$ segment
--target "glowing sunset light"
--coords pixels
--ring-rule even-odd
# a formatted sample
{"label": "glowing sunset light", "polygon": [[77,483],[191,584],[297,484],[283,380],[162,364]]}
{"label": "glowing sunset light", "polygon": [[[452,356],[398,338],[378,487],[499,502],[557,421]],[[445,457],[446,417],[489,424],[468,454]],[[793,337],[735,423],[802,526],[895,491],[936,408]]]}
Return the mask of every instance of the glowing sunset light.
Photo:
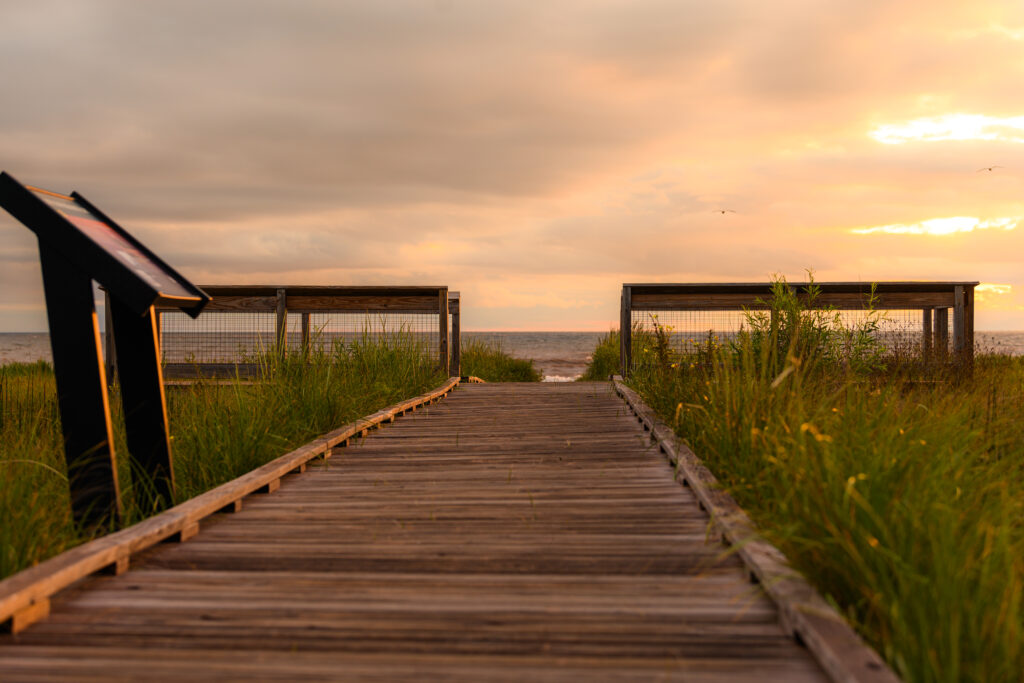
{"label": "glowing sunset light", "polygon": [[1012,285],[1006,284],[983,283],[976,286],[975,291],[978,294],[1003,295],[1010,294],[1012,290]]}
{"label": "glowing sunset light", "polygon": [[989,229],[1014,230],[1020,221],[1020,217],[1008,217],[983,220],[975,217],[957,216],[931,219],[912,224],[897,224],[860,228],[856,228],[851,231],[856,234],[874,234],[878,233],[891,234],[934,235],[945,235]]}
{"label": "glowing sunset light", "polygon": [[935,117],[915,119],[905,123],[880,125],[868,134],[873,138],[884,144],[902,144],[910,142],[960,140],[987,140],[1024,143],[1024,116],[1008,117],[1002,118],[977,114],[967,114],[957,113]]}

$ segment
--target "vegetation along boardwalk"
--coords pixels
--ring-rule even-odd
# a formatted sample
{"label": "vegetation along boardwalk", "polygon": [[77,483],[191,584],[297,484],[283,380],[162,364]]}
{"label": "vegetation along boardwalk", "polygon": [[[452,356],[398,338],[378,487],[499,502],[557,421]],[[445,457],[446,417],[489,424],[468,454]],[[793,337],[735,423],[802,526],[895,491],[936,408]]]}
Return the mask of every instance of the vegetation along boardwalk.
{"label": "vegetation along boardwalk", "polygon": [[131,570],[119,575],[93,575],[53,597],[50,616],[16,634],[0,636],[0,671],[4,680],[306,680],[371,678],[381,680],[822,680],[826,676],[810,653],[780,628],[777,608],[749,578],[739,557],[707,539],[708,519],[691,492],[673,479],[673,469],[608,383],[464,384],[445,399],[337,451],[326,463],[285,479],[273,494],[248,496],[239,511],[218,513],[203,520],[199,534],[183,543],[162,543],[132,558]]}

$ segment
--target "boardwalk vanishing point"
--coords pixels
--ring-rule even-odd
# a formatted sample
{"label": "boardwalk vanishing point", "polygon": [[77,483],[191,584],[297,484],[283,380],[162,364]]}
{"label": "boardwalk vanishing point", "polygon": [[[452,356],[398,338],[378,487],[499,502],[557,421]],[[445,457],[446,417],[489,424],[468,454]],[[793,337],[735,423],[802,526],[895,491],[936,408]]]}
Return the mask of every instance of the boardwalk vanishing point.
{"label": "boardwalk vanishing point", "polygon": [[[7,681],[71,680],[280,681],[305,680],[562,680],[811,681],[844,678],[783,627],[778,606],[751,577],[751,569],[714,534],[694,492],[677,482],[669,462],[608,382],[552,384],[462,384],[439,401],[333,451],[331,459],[312,460],[307,470],[261,486],[250,481],[236,490],[254,493],[195,523],[184,513],[173,519],[175,542],[154,544],[128,557],[122,541],[45,566],[86,569],[106,563],[112,574],[90,573],[47,600],[38,574],[0,582],[0,607],[14,590],[21,615],[48,608],[48,616],[0,637],[0,679]],[[889,670],[872,663],[878,680],[892,680]],[[194,502],[189,515],[218,502]]]}

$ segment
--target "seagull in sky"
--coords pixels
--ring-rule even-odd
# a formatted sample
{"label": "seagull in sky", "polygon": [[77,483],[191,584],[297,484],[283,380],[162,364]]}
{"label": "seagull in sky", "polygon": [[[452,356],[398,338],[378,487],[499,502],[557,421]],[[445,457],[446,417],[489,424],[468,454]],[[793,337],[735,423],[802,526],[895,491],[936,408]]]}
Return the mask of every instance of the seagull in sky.
{"label": "seagull in sky", "polygon": [[736,213],[736,211],[729,209],[716,209],[712,211],[715,212],[720,213],[724,215],[726,213]]}
{"label": "seagull in sky", "polygon": [[998,168],[1005,168],[997,165],[993,165],[995,166],[984,167],[977,170],[976,172],[986,171],[991,172],[995,169]]}

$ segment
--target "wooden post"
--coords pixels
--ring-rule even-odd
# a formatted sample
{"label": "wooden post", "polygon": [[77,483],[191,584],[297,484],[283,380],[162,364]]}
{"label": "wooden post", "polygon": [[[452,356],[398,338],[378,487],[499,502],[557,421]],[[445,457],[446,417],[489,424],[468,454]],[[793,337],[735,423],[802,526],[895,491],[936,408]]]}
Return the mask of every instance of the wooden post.
{"label": "wooden post", "polygon": [[104,365],[91,279],[60,253],[40,239],[39,245],[50,337],[69,482],[72,511],[75,521],[87,527],[121,520],[121,508]]}
{"label": "wooden post", "polygon": [[152,306],[140,317],[116,297],[110,297],[108,315],[112,317],[114,334],[117,341],[118,365],[121,369],[120,384],[128,450],[134,463],[133,476],[145,478],[141,486],[135,487],[140,510],[147,512],[174,505],[174,478],[165,401],[156,313]]}
{"label": "wooden post", "polygon": [[309,312],[303,312],[301,315],[301,339],[302,353],[306,356],[308,356],[310,351],[310,345],[309,328],[310,316]]}
{"label": "wooden post", "polygon": [[965,353],[965,340],[966,336],[965,315],[965,301],[964,288],[961,286],[954,287],[953,348],[954,355],[957,362],[961,362]]}
{"label": "wooden post", "polygon": [[620,320],[620,371],[623,377],[628,376],[630,372],[632,363],[632,327],[631,288],[627,285],[623,285],[621,297]]}
{"label": "wooden post", "polygon": [[105,371],[107,384],[113,384],[116,374],[116,352],[111,311],[111,298],[108,290],[104,289],[104,297],[105,301],[104,308],[105,312],[104,337]]}
{"label": "wooden post", "polygon": [[974,341],[974,285],[965,286],[964,297],[964,318],[965,338],[964,361],[973,369],[975,339]]}
{"label": "wooden post", "polygon": [[460,292],[449,292],[449,308],[451,316],[451,346],[449,376],[453,377],[457,376],[461,376],[461,360],[460,299]]}
{"label": "wooden post", "polygon": [[286,350],[287,344],[287,298],[285,289],[280,288],[276,290],[277,303],[276,312],[277,316],[276,321],[276,328],[277,350],[278,354],[283,356]]}
{"label": "wooden post", "polygon": [[933,310],[930,306],[923,309],[922,326],[922,354],[924,359],[929,360],[932,354],[933,342],[933,331],[932,327],[933,315]]}
{"label": "wooden post", "polygon": [[935,353],[938,358],[945,358],[948,352],[948,307],[938,307],[934,309],[934,349]]}
{"label": "wooden post", "polygon": [[448,291],[447,286],[439,289],[438,299],[439,315],[439,359],[440,367],[450,373],[449,360],[448,321],[449,310],[448,305]]}

